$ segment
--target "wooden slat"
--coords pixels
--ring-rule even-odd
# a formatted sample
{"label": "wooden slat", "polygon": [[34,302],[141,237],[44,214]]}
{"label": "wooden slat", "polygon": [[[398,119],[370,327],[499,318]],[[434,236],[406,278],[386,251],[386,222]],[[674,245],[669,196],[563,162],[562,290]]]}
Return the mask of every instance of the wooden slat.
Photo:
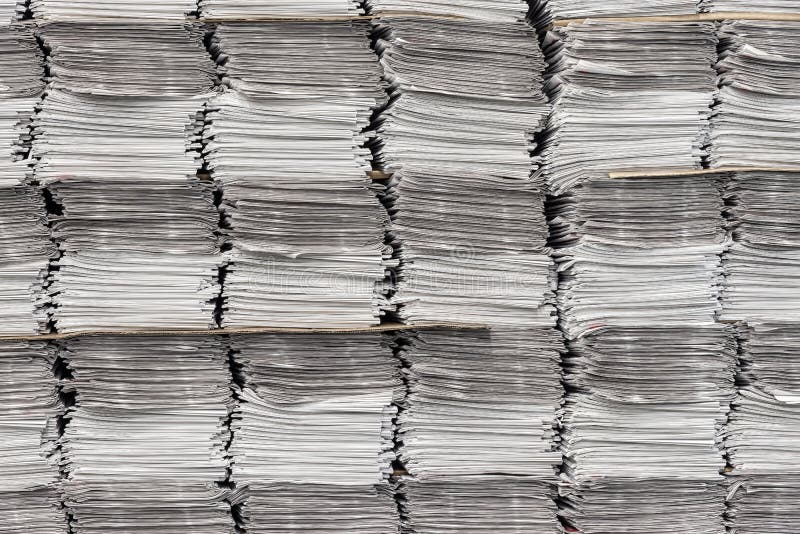
{"label": "wooden slat", "polygon": [[553,21],[552,26],[561,27],[571,24],[582,24],[588,21],[621,22],[654,22],[667,23],[690,22],[712,22],[726,20],[752,20],[775,21],[800,21],[800,13],[775,13],[753,12],[716,12],[712,13],[702,13],[675,15],[628,17],[598,17],[563,19]]}
{"label": "wooden slat", "polygon": [[741,172],[783,172],[800,173],[800,167],[732,167],[722,167],[710,169],[688,169],[658,170],[650,169],[613,171],[608,173],[608,178],[613,179],[647,178],[658,177],[678,177],[699,176]]}

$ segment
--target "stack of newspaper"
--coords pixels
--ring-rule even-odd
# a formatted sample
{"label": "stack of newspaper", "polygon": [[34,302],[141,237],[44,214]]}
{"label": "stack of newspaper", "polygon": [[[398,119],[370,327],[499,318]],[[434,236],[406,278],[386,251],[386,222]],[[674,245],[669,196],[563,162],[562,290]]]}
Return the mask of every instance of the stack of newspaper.
{"label": "stack of newspaper", "polygon": [[145,23],[137,25],[122,23],[89,22],[73,23],[50,23],[42,28],[41,35],[50,52],[48,64],[52,78],[51,88],[82,94],[88,103],[93,95],[113,95],[123,102],[130,100],[145,103],[147,98],[188,97],[205,94],[213,85],[216,78],[214,66],[203,44],[204,31],[199,27],[175,23]]}
{"label": "stack of newspaper", "polygon": [[378,116],[379,165],[394,174],[385,198],[391,207],[394,234],[402,246],[397,292],[394,299],[402,319],[411,323],[426,323],[451,315],[475,323],[488,322],[498,316],[513,317],[521,326],[551,323],[548,304],[554,279],[546,247],[546,227],[542,219],[542,183],[529,177],[534,166],[530,153],[535,147],[532,135],[539,130],[549,109],[541,89],[544,61],[533,30],[523,22],[399,17],[382,17],[378,26],[376,46],[393,92],[393,102]]}
{"label": "stack of newspaper", "polygon": [[[679,326],[687,324],[712,324],[719,307],[718,298],[721,282],[720,256],[727,243],[722,214],[723,207],[721,178],[715,176],[693,177],[666,177],[591,180],[551,203],[549,214],[553,231],[552,239],[562,274],[559,297],[563,328],[572,339],[607,326]],[[659,213],[659,219],[652,218],[652,213]]]}
{"label": "stack of newspaper", "polygon": [[652,2],[643,2],[639,0],[613,0],[601,2],[593,0],[532,0],[534,16],[542,24],[549,23],[553,20],[613,17],[635,17],[677,15],[684,15],[706,10],[710,3],[720,2],[725,0],[656,0]]}
{"label": "stack of newspaper", "polygon": [[0,313],[0,334],[33,334],[47,331],[46,298],[43,294],[50,260],[57,255],[47,229],[44,197],[30,181],[32,168],[27,158],[30,151],[30,123],[44,85],[44,61],[32,30],[0,28],[0,67],[0,168],[0,295],[4,304]]}
{"label": "stack of newspaper", "polygon": [[386,99],[377,58],[371,52],[365,26],[346,22],[314,24],[313,23],[219,24],[212,44],[229,90],[208,104],[205,153],[212,176],[222,189],[225,224],[232,246],[225,284],[223,326],[236,327],[269,324],[277,326],[369,326],[378,323],[388,304],[385,297],[386,269],[391,262],[392,249],[384,244],[388,216],[368,178],[371,156],[364,133],[372,111]]}
{"label": "stack of newspaper", "polygon": [[75,405],[69,409],[62,444],[66,471],[65,500],[73,518],[72,532],[79,534],[162,532],[191,532],[195,534],[233,534],[234,524],[225,490],[216,484],[225,481],[229,462],[225,448],[229,440],[227,421],[232,404],[226,346],[220,340],[203,338],[119,337],[89,337],[70,341],[64,356],[72,375],[64,388],[75,392]]}
{"label": "stack of newspaper", "polygon": [[551,203],[552,239],[563,274],[559,295],[564,329],[570,341],[565,373],[568,394],[562,416],[561,448],[565,458],[562,516],[569,526],[586,533],[615,531],[646,534],[678,524],[682,532],[724,533],[721,469],[726,465],[716,439],[734,393],[736,349],[731,331],[715,323],[721,280],[720,256],[727,240],[723,217],[723,195],[720,177],[666,177],[588,180]]}
{"label": "stack of newspaper", "polygon": [[385,14],[398,13],[436,18],[465,19],[495,21],[516,22],[525,20],[529,7],[525,0],[427,0],[369,0],[370,13]]}
{"label": "stack of newspaper", "polygon": [[0,346],[0,442],[0,468],[4,474],[0,488],[0,511],[3,517],[3,533],[66,534],[68,530],[66,515],[60,508],[58,454],[56,444],[58,429],[57,420],[63,409],[58,395],[56,379],[53,373],[55,354],[44,342],[3,342]]}
{"label": "stack of newspaper", "polygon": [[295,0],[198,0],[201,16],[210,19],[241,19],[245,20],[261,18],[278,19],[282,18],[287,19],[307,18],[316,19],[329,17],[344,18],[359,16],[365,13],[358,0],[317,0],[313,2],[299,2]]}
{"label": "stack of newspaper", "polygon": [[602,478],[576,486],[565,485],[562,489],[562,506],[559,513],[567,526],[566,532],[578,532],[586,534],[614,534],[623,532],[627,534],[651,534],[655,532],[680,532],[690,534],[727,534],[722,518],[725,511],[725,490],[718,481],[649,478],[636,481],[627,480],[621,481],[610,478]]}
{"label": "stack of newspaper", "polygon": [[730,332],[723,326],[679,328],[614,328],[571,342],[571,355],[567,360],[567,383],[575,389],[567,397],[563,417],[562,448],[566,459],[563,477],[561,514],[567,525],[585,533],[626,532],[641,534],[673,529],[700,534],[723,533],[724,491],[720,471],[725,465],[721,448],[716,442],[717,430],[724,423],[730,400],[733,396],[736,347]]}
{"label": "stack of newspaper", "polygon": [[551,66],[548,76],[548,88],[555,103],[544,143],[545,174],[552,190],[561,193],[590,178],[602,177],[610,171],[631,169],[661,171],[672,169],[700,168],[708,140],[708,122],[716,86],[716,74],[713,68],[717,41],[713,23],[614,22],[592,20],[552,29],[545,37],[543,46]]}
{"label": "stack of newspaper", "polygon": [[[732,334],[725,326],[712,325],[680,328],[628,327],[611,328],[570,342],[565,378],[572,391],[564,408],[562,443],[567,461],[567,473],[571,480],[578,482],[607,478],[713,478],[722,466],[721,452],[715,447],[716,426],[724,422],[730,400],[733,396],[736,348]],[[609,427],[614,429],[613,441],[607,435]]]}
{"label": "stack of newspaper", "polygon": [[760,13],[796,13],[800,12],[800,7],[797,3],[785,0],[700,0],[707,2],[710,12],[737,12]]}
{"label": "stack of newspaper", "polygon": [[800,315],[796,310],[800,295],[796,274],[800,259],[800,220],[797,216],[796,203],[800,195],[796,174],[777,172],[748,172],[736,174],[732,179],[728,194],[735,244],[725,259],[728,286],[723,299],[723,319],[747,322],[742,330],[741,357],[742,373],[739,394],[732,406],[728,423],[723,434],[732,470],[728,497],[729,515],[732,531],[741,534],[777,534],[794,528],[798,518],[794,504],[800,496],[800,473],[796,460],[800,450],[800,370],[796,364],[800,337]]}
{"label": "stack of newspaper", "polygon": [[800,156],[796,149],[800,136],[800,125],[786,118],[795,116],[800,110],[800,72],[800,53],[797,48],[800,41],[800,22],[738,20],[725,22],[720,28],[721,50],[717,69],[720,74],[720,91],[712,125],[712,148],[710,162],[712,166],[800,167]]}
{"label": "stack of newspaper", "polygon": [[557,518],[552,487],[543,482],[526,477],[510,477],[486,475],[464,476],[453,475],[444,480],[417,481],[409,477],[402,478],[398,488],[403,495],[403,527],[407,533],[440,533],[481,534],[489,532],[508,534],[554,534],[563,532]]}
{"label": "stack of newspaper", "polygon": [[60,21],[84,22],[88,19],[101,21],[114,22],[161,20],[183,21],[187,16],[197,11],[197,0],[94,0],[90,3],[74,1],[54,0],[30,0],[28,6],[36,20],[49,22]]}
{"label": "stack of newspaper", "polygon": [[[743,476],[733,479],[727,495],[727,510],[728,520],[731,525],[729,532],[740,534],[784,534],[796,528],[798,521],[797,503],[800,498],[800,475],[795,472],[784,474],[772,474],[768,476]],[[792,469],[796,471],[796,463]]]}
{"label": "stack of newspaper", "polygon": [[794,322],[773,322],[767,323],[756,323],[749,327],[749,334],[742,344],[743,349],[741,355],[742,366],[746,371],[750,381],[780,402],[789,403],[800,403],[800,361],[797,357],[800,353],[800,326]]}
{"label": "stack of newspaper", "polygon": [[201,32],[178,25],[149,24],[144,26],[59,23],[45,26],[40,33],[52,53],[49,63],[53,81],[35,121],[33,153],[38,159],[35,178],[49,190],[61,210],[54,219],[54,233],[63,254],[51,288],[57,324],[60,331],[132,329],[142,327],[206,328],[214,324],[214,300],[219,294],[217,275],[221,260],[215,234],[220,223],[211,185],[198,182],[203,95],[213,88],[214,66],[203,46]]}
{"label": "stack of newspaper", "polygon": [[232,478],[246,496],[243,513],[248,532],[271,533],[310,532],[329,534],[342,533],[389,534],[396,531],[399,520],[388,479],[392,470],[395,403],[403,395],[399,364],[382,335],[352,334],[285,334],[235,337],[233,346],[244,384],[233,419],[231,452],[234,458]]}
{"label": "stack of newspaper", "polygon": [[555,418],[563,393],[560,381],[560,351],[564,347],[554,329],[496,328],[471,332],[427,331],[412,337],[399,354],[405,365],[408,391],[399,416],[397,438],[401,461],[410,476],[402,478],[403,515],[408,531],[421,533],[446,531],[451,524],[460,533],[479,533],[492,529],[501,532],[557,532],[558,526],[549,483],[555,482],[555,466],[561,462],[561,456],[554,446]]}
{"label": "stack of newspaper", "polygon": [[536,148],[534,136],[541,130],[549,110],[543,91],[544,60],[534,30],[524,21],[525,5],[515,0],[439,2],[373,0],[368,3],[369,12],[377,16],[375,45],[392,91],[392,102],[377,116],[377,166],[393,175],[384,196],[392,217],[392,239],[400,245],[400,263],[395,303],[401,320],[414,324],[440,321],[444,317],[492,325],[492,330],[467,334],[442,331],[420,333],[406,341],[400,354],[406,366],[408,393],[400,411],[398,441],[402,462],[409,475],[402,480],[401,514],[408,532],[488,532],[557,531],[552,489],[560,456],[553,443],[554,421],[563,392],[558,365],[560,340],[555,330],[552,302],[556,279],[547,244],[547,225],[543,215],[544,183],[530,177],[538,162],[531,154]]}
{"label": "stack of newspaper", "polygon": [[742,534],[777,534],[794,529],[798,519],[795,503],[800,496],[800,471],[796,460],[800,451],[800,376],[796,362],[799,351],[800,327],[797,323],[774,322],[769,324],[757,323],[745,330],[742,345],[742,387],[733,405],[724,436],[732,468],[729,493],[729,519],[733,531]]}
{"label": "stack of newspaper", "polygon": [[773,172],[747,172],[736,174],[731,181],[728,193],[734,227],[735,243],[725,258],[726,288],[723,297],[723,319],[736,321],[767,322],[777,320],[800,321],[800,279],[796,276],[800,265],[800,219],[797,215],[797,203],[800,199],[800,186],[795,173]]}
{"label": "stack of newspaper", "polygon": [[515,329],[496,327],[491,330],[468,332],[436,331],[418,333],[399,354],[407,366],[408,393],[399,420],[398,440],[403,464],[410,474],[421,479],[471,474],[523,474],[544,479],[553,476],[553,466],[560,463],[560,454],[551,450],[554,427],[554,417],[563,393],[559,380],[560,340],[553,329]]}

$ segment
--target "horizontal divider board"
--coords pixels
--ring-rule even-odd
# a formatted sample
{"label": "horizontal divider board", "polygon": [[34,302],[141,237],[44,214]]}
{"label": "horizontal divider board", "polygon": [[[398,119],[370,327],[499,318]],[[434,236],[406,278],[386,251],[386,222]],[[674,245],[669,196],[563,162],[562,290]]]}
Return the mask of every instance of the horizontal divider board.
{"label": "horizontal divider board", "polygon": [[659,177],[675,177],[698,176],[721,174],[743,172],[775,172],[800,173],[800,167],[718,167],[720,168],[698,169],[666,170],[662,171],[647,169],[649,170],[630,170],[612,171],[608,173],[608,178],[613,179],[646,178]]}
{"label": "horizontal divider board", "polygon": [[390,179],[392,177],[392,173],[388,173],[381,171],[374,170],[367,173],[370,178],[377,181],[386,180]]}
{"label": "horizontal divider board", "polygon": [[666,23],[675,22],[709,22],[727,20],[755,20],[778,21],[800,21],[800,13],[777,13],[755,12],[715,12],[711,13],[700,13],[677,15],[628,17],[596,17],[553,20],[552,25],[559,27],[571,24],[580,24],[590,21],[619,22],[662,22]]}

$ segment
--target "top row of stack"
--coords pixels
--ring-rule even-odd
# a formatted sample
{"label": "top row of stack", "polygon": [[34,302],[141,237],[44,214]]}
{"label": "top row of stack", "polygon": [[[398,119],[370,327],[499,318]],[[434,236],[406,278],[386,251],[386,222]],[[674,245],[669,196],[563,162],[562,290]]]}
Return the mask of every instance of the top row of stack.
{"label": "top row of stack", "polygon": [[[374,21],[239,21],[213,24],[119,20],[124,13],[152,12],[147,5],[33,1],[24,15],[51,22],[32,30],[24,25],[0,31],[0,96],[7,99],[0,129],[7,151],[3,168],[8,231],[0,232],[0,292],[13,304],[0,313],[5,332],[73,332],[147,328],[188,329],[334,325],[351,327],[375,325],[385,317],[419,325],[451,320],[481,324],[553,328],[556,272],[550,248],[573,238],[550,235],[543,202],[547,195],[565,195],[618,169],[643,169],[653,172],[730,167],[799,167],[800,124],[786,120],[797,112],[800,23],[763,21],[693,22],[592,21],[553,28],[539,37],[526,21],[527,3],[515,1],[440,6],[408,0],[366,2]],[[156,12],[178,15],[191,7],[162,1]],[[480,10],[484,20],[443,16]],[[388,181],[371,184],[369,171],[392,175]],[[98,21],[104,6],[113,7],[115,19]],[[235,12],[252,15],[260,11],[249,2]],[[210,7],[223,2],[200,2],[201,15]],[[442,16],[413,16],[435,8]],[[556,212],[551,227],[567,218]],[[538,6],[536,21],[549,16]]]}
{"label": "top row of stack", "polygon": [[[98,0],[89,6],[84,3],[55,0],[30,0],[30,6],[23,0],[0,0],[0,14],[3,18],[22,19],[31,14],[38,20],[59,21],[97,19],[119,19],[181,20],[188,15],[200,14],[208,18],[297,17],[353,17],[367,14],[363,2],[356,0],[324,0],[316,2],[297,2],[289,0],[115,0]],[[697,13],[731,12],[800,13],[800,5],[790,0],[659,0],[651,2],[636,0],[618,0],[600,3],[593,0],[534,0],[535,12],[545,7],[550,14],[539,19],[548,23],[550,18],[561,19],[593,17],[629,17],[675,15]],[[524,0],[509,0],[489,2],[482,0],[462,0],[455,2],[443,0],[373,0],[367,8],[371,14],[385,12],[473,18],[511,21],[525,18],[529,5]]]}

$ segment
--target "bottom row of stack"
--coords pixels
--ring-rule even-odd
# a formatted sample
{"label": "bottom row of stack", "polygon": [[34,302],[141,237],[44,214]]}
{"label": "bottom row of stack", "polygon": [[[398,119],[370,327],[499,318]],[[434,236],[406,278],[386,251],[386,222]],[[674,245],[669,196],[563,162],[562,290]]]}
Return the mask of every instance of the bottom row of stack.
{"label": "bottom row of stack", "polygon": [[[790,325],[770,325],[741,331],[742,388],[735,393],[736,333],[722,326],[676,332],[635,329],[611,331],[573,341],[562,378],[562,346],[554,329],[432,330],[403,334],[288,334],[164,337],[98,336],[51,342],[3,342],[0,346],[0,463],[5,475],[0,494],[5,533],[232,533],[242,528],[254,533],[446,533],[527,532],[642,533],[667,530],[707,534],[724,532],[726,523],[738,533],[789,533],[798,520],[793,503],[800,494],[800,470],[795,466],[800,447],[800,367],[792,365],[800,333]],[[725,452],[731,469],[723,478]]]}

